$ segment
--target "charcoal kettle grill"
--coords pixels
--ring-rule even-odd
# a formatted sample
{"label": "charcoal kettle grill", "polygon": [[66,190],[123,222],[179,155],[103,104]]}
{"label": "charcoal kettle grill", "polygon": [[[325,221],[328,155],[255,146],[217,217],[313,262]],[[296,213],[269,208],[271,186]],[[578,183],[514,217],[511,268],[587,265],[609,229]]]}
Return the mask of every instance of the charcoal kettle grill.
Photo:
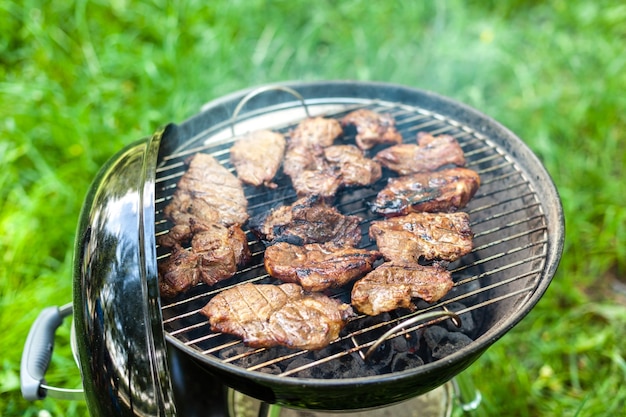
{"label": "charcoal kettle grill", "polygon": [[[307,410],[352,410],[377,408],[405,401],[442,387],[477,359],[490,346],[516,325],[542,297],[557,269],[564,243],[564,220],[558,192],[541,162],[518,137],[494,120],[462,104],[433,93],[392,84],[348,81],[290,82],[236,92],[206,104],[198,114],[178,125],[172,124],[120,151],[101,169],[86,198],[77,233],[74,268],[73,327],[77,360],[81,371],[85,400],[92,416],[226,415],[225,386],[268,404]],[[230,279],[213,286],[200,285],[170,300],[159,296],[157,265],[170,254],[156,242],[172,225],[163,213],[186,169],[185,160],[199,151],[211,154],[230,170],[229,149],[239,135],[256,129],[270,129],[287,133],[307,116],[339,117],[362,107],[393,115],[406,142],[412,142],[418,132],[453,135],[465,153],[468,167],[479,172],[482,186],[464,210],[469,214],[474,237],[474,251],[448,266],[456,284],[448,295],[434,304],[418,303],[416,311],[399,311],[376,318],[359,316],[349,324],[340,337],[321,353],[274,348],[256,349],[246,347],[234,337],[213,332],[199,310],[216,293],[244,282],[273,282],[262,266],[264,244],[246,229],[253,261]],[[53,331],[72,309],[52,309],[31,328],[22,363],[22,384],[25,397],[35,399],[56,391],[42,380],[51,355]],[[374,247],[366,232],[369,222],[377,218],[368,205],[392,173],[387,172],[382,180],[370,187],[341,190],[334,203],[340,211],[362,217],[363,247]],[[295,201],[296,196],[287,176],[279,172],[275,189],[244,187],[252,216]],[[452,341],[449,317],[472,323],[460,346],[439,354],[423,341],[435,338],[433,328]],[[378,353],[398,346],[394,340],[426,359],[419,363],[404,358],[372,371]],[[331,295],[344,300],[349,291],[339,290]],[[353,140],[354,132],[347,129],[341,141]]]}

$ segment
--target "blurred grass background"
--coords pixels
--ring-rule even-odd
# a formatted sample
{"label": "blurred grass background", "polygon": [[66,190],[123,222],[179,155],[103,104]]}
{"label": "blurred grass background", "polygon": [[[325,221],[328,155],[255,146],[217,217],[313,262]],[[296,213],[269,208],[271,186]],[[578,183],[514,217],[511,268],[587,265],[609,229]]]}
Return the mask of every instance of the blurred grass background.
{"label": "blurred grass background", "polygon": [[[609,416],[626,415],[626,295],[623,289],[626,273],[626,180],[626,4],[613,1],[414,1],[217,1],[63,1],[0,1],[0,352],[0,414],[4,416],[79,416],[87,413],[84,403],[48,399],[28,404],[19,394],[19,362],[25,336],[41,308],[71,301],[71,262],[76,221],[88,186],[101,165],[117,150],[169,122],[180,122],[197,113],[203,103],[242,88],[287,80],[353,79],[386,81],[434,91],[473,106],[516,132],[543,161],[558,187],[565,210],[567,236],[563,260],[550,289],[532,312],[467,371],[484,396],[477,416]],[[81,382],[69,349],[68,322],[57,332],[57,345],[48,378],[49,384],[77,388]]]}

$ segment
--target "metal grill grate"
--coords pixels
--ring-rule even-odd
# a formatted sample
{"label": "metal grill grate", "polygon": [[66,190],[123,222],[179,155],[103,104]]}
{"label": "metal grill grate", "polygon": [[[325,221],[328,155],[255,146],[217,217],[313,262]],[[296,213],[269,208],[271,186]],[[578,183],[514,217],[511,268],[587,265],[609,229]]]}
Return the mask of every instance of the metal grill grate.
{"label": "metal grill grate", "polygon": [[[211,287],[202,284],[172,300],[161,300],[165,332],[196,351],[252,370],[277,373],[282,376],[295,376],[304,369],[320,366],[355,353],[362,356],[385,330],[420,313],[450,307],[456,314],[475,313],[479,320],[476,339],[507,316],[495,311],[515,311],[524,304],[537,287],[546,259],[548,240],[546,221],[538,195],[513,157],[486,136],[445,116],[424,109],[396,103],[377,101],[334,100],[326,102],[320,99],[306,103],[311,114],[339,118],[348,112],[361,107],[392,114],[406,142],[414,141],[417,132],[424,131],[434,134],[450,134],[458,140],[465,153],[468,167],[478,172],[481,178],[481,187],[465,209],[469,214],[474,235],[474,251],[449,266],[456,286],[443,300],[431,305],[424,303],[418,304],[418,311],[397,313],[376,319],[360,316],[350,323],[349,332],[333,343],[332,354],[318,356],[301,367],[275,371],[273,367],[309,352],[274,348],[270,350],[243,347],[241,341],[231,336],[211,332],[208,322],[199,312],[212,296],[225,289],[244,282],[277,282],[269,277],[263,266],[264,245],[245,227],[253,261],[230,279]],[[185,169],[184,159],[197,152],[208,152],[233,172],[228,151],[234,140],[229,126],[214,127],[191,139],[177,152],[162,159],[157,169],[156,236],[166,233],[171,225],[163,215],[163,210],[170,200]],[[363,240],[361,247],[374,248],[367,235],[369,221],[381,218],[371,213],[367,204],[386,183],[388,175],[369,188],[340,190],[335,205],[342,213],[361,216]],[[243,133],[253,125],[288,133],[304,116],[292,117],[299,105],[291,103],[249,114],[233,125]],[[254,215],[294,201],[296,196],[287,177],[280,172],[275,182],[280,186],[273,190],[244,186],[249,203],[248,211]],[[391,337],[407,335],[444,318],[407,327]],[[332,295],[349,303],[350,289],[336,290]],[[163,248],[158,248],[159,261],[170,254]],[[346,141],[353,144],[353,137],[346,135]]]}

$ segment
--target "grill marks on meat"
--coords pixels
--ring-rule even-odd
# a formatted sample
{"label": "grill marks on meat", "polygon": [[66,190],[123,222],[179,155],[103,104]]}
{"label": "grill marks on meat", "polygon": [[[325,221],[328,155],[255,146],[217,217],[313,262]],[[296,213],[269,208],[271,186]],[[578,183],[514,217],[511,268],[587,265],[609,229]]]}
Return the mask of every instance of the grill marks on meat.
{"label": "grill marks on meat", "polygon": [[214,297],[200,312],[209,318],[212,331],[228,333],[240,337],[250,347],[269,347],[281,345],[286,347],[313,350],[323,348],[336,339],[347,322],[354,314],[351,306],[318,293],[307,293],[299,285],[290,283],[279,285],[258,285],[246,283],[221,292]]}
{"label": "grill marks on meat", "polygon": [[241,181],[256,186],[266,185],[269,188],[275,188],[276,184],[272,182],[282,162],[286,145],[286,141],[283,135],[267,130],[261,130],[250,133],[236,141],[230,150],[230,159],[235,167],[238,176]]}
{"label": "grill marks on meat", "polygon": [[438,301],[453,287],[453,283],[450,272],[445,268],[437,264],[430,266],[425,266],[414,263],[402,263],[398,264],[389,262],[379,266],[360,280],[356,282],[352,289],[351,298],[352,306],[362,313],[369,315],[375,315],[401,308],[415,309],[412,299],[419,298],[431,303]]}
{"label": "grill marks on meat", "polygon": [[452,212],[464,207],[474,195],[480,184],[480,177],[475,171],[464,168],[453,168],[440,171],[414,174],[390,179],[386,187],[379,192],[371,207],[374,212],[387,216],[405,215],[411,212]]}
{"label": "grill marks on meat", "polygon": [[401,144],[392,146],[377,153],[374,159],[389,169],[394,171],[401,175],[405,175],[422,172],[427,172],[434,171],[446,165],[465,166],[465,159],[463,151],[455,138],[449,135],[444,135],[434,136],[428,133],[420,132],[417,136],[418,144]]}
{"label": "grill marks on meat", "polygon": [[318,196],[326,198],[334,196],[341,185],[341,180],[338,172],[334,169],[323,162],[322,161],[323,167],[319,169],[308,169],[301,172],[295,177],[292,178],[292,185],[297,192],[298,196]]}
{"label": "grill marks on meat", "polygon": [[265,267],[270,275],[284,282],[299,283],[306,291],[323,291],[330,288],[337,288],[362,277],[373,269],[374,262],[382,256],[380,252],[363,249],[359,249],[348,247],[338,247],[332,244],[311,244],[300,246],[280,242],[267,248],[265,252]]}
{"label": "grill marks on meat", "polygon": [[436,260],[454,261],[470,252],[473,247],[473,234],[470,227],[468,214],[464,212],[454,213],[411,213],[406,216],[396,217],[381,221],[375,221],[370,224],[369,233],[370,238],[375,240],[379,249],[387,260],[397,262],[418,262],[420,256],[427,260]]}
{"label": "grill marks on meat", "polygon": [[388,185],[378,194],[372,207],[373,211],[386,216],[395,216],[382,221],[375,221],[370,224],[369,235],[389,262],[383,264],[354,284],[352,292],[352,303],[357,310],[369,315],[375,315],[398,308],[414,308],[413,298],[421,298],[427,302],[435,302],[442,298],[453,286],[450,272],[436,262],[432,267],[418,264],[419,259],[453,261],[470,252],[473,247],[473,237],[467,213],[455,211],[466,205],[479,187],[480,179],[476,172],[463,168],[455,168],[442,171],[413,174],[389,180]]}
{"label": "grill marks on meat", "polygon": [[[322,155],[312,157],[308,154],[315,162],[292,178],[292,183],[299,196],[315,195],[327,198],[334,196],[340,187],[365,186],[373,184],[382,177],[382,169],[380,164],[370,158],[366,158],[361,150],[353,145],[333,145],[323,149]],[[291,152],[301,152],[304,148],[297,148]]]}
{"label": "grill marks on meat", "polygon": [[402,137],[395,127],[395,120],[392,115],[378,113],[368,109],[359,109],[348,114],[342,118],[341,123],[344,126],[355,125],[357,132],[355,139],[357,146],[363,150],[367,150],[379,144],[398,144],[402,143]]}
{"label": "grill marks on meat", "polygon": [[289,206],[282,206],[270,212],[265,216],[253,217],[249,223],[251,230],[260,238],[272,244],[283,242],[299,245],[331,242],[338,246],[358,246],[361,240],[360,220],[359,216],[345,216],[335,208],[327,204],[320,197],[302,197]]}

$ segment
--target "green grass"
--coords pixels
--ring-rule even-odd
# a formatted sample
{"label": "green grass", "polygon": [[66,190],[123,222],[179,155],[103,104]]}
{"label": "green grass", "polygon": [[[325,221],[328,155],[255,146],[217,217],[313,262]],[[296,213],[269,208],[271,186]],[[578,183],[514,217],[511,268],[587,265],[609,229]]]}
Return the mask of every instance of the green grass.
{"label": "green grass", "polygon": [[[557,185],[565,209],[567,237],[561,265],[550,289],[532,312],[467,371],[485,397],[478,415],[618,416],[626,407],[626,296],[611,288],[612,280],[626,278],[626,53],[626,7],[618,2],[553,1],[546,5],[531,1],[372,2],[361,0],[303,2],[299,1],[91,1],[42,2],[44,1],[0,2],[0,238],[0,414],[4,416],[34,416],[44,409],[56,416],[85,415],[84,403],[51,400],[28,403],[19,394],[19,359],[28,328],[43,307],[71,301],[71,259],[78,214],[88,186],[98,169],[116,150],[171,121],[179,122],[195,114],[204,102],[245,87],[287,80],[359,79],[386,81],[431,90],[466,103],[495,118],[518,134],[541,158]],[[69,350],[69,322],[58,332],[57,349],[48,378],[50,384],[74,387],[81,383]]]}

